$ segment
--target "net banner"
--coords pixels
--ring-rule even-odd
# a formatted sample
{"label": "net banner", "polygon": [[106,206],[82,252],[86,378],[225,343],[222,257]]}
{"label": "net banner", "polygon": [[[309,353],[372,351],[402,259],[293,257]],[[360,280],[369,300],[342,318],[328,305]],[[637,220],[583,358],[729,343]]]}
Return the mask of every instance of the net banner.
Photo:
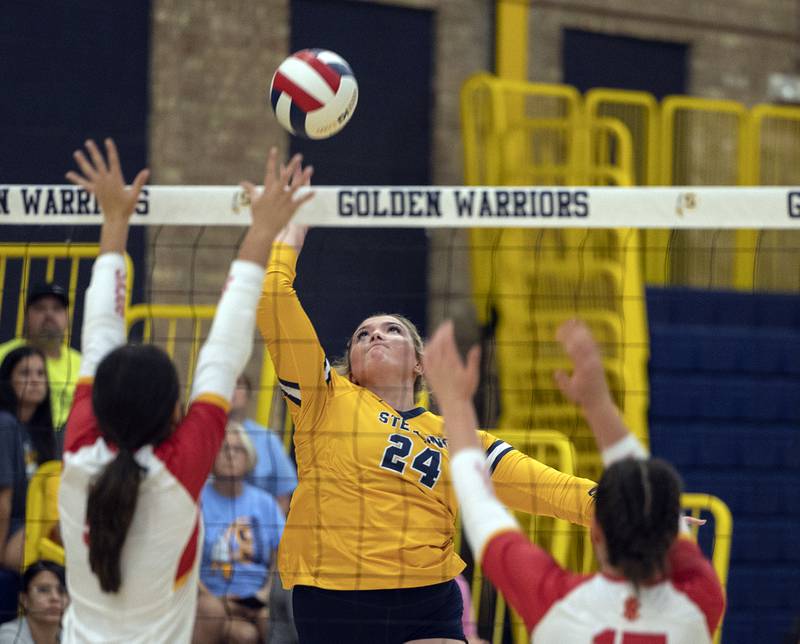
{"label": "net banner", "polygon": [[[298,212],[297,223],[315,226],[356,227],[546,227],[716,229],[753,228],[800,229],[800,187],[666,187],[660,188],[572,187],[381,187],[377,186],[329,187],[314,187],[317,196]],[[248,200],[242,188],[231,186],[148,186],[143,191],[131,223],[149,225],[179,225],[228,226],[247,225],[250,221]],[[95,198],[80,188],[63,185],[0,185],[0,224],[100,224],[99,210]]]}

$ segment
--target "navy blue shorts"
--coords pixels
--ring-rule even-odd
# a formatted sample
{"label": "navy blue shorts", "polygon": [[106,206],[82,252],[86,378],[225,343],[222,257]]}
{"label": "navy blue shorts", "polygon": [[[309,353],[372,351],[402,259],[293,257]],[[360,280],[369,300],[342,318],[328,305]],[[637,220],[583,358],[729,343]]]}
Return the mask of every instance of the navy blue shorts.
{"label": "navy blue shorts", "polygon": [[436,585],[405,589],[350,591],[329,590],[306,586],[294,586],[292,597],[295,623],[301,644],[401,644],[411,640],[427,638],[449,638],[466,642],[462,625],[463,600],[456,582],[452,580]]}

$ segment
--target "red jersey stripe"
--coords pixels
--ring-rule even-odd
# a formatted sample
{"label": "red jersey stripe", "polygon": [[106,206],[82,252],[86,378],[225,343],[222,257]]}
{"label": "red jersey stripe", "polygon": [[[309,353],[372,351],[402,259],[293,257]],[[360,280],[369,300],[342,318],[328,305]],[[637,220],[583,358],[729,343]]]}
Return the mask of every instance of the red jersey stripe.
{"label": "red jersey stripe", "polygon": [[341,78],[337,72],[315,56],[310,50],[304,50],[295,54],[295,57],[301,59],[309,65],[319,74],[332,90],[335,94],[338,91]]}
{"label": "red jersey stripe", "polygon": [[279,71],[277,71],[273,83],[273,88],[285,92],[291,97],[293,102],[305,112],[313,111],[320,108],[323,104],[294,83]]}
{"label": "red jersey stripe", "polygon": [[176,571],[174,588],[180,587],[186,580],[188,574],[192,572],[198,553],[199,524],[196,522],[193,532],[183,552]]}

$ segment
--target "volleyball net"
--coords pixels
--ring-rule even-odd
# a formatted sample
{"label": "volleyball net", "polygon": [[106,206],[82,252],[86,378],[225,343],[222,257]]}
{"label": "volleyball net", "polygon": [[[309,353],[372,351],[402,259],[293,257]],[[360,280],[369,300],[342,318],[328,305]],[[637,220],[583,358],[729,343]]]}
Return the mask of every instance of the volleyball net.
{"label": "volleyball net", "polygon": [[[344,271],[368,271],[389,264],[386,281],[356,282],[327,274],[340,291],[325,293],[325,304],[302,298],[311,315],[369,317],[371,296],[379,292],[389,310],[404,313],[410,301],[420,303],[414,321],[430,334],[444,317],[455,318],[462,344],[481,341],[484,351],[478,406],[482,425],[513,445],[559,469],[595,479],[602,473],[593,438],[577,409],[566,401],[553,383],[552,373],[569,365],[554,335],[560,323],[576,316],[586,321],[601,345],[609,384],[630,428],[659,455],[674,461],[686,478],[688,491],[702,493],[684,500],[695,513],[715,519],[701,536],[724,578],[727,574],[732,528],[723,500],[744,523],[742,540],[756,539],[766,497],[775,515],[792,518],[800,511],[788,495],[770,495],[763,476],[790,491],[797,476],[797,440],[791,429],[800,419],[796,392],[800,370],[800,236],[800,187],[697,187],[619,188],[615,187],[323,186],[295,218],[298,223],[339,232],[325,245],[303,250],[335,257],[320,272],[335,271],[337,253]],[[231,186],[146,187],[131,222],[146,230],[145,254],[131,265],[145,282],[141,297],[130,302],[128,320],[132,337],[162,344],[175,358],[188,393],[194,359],[207,332],[224,275],[249,221],[249,204],[241,188]],[[96,249],[75,243],[40,245],[33,241],[0,245],[3,333],[20,333],[20,308],[28,283],[43,278],[64,281],[73,301],[73,337],[77,337],[87,272]],[[0,225],[27,226],[33,240],[38,227],[99,225],[102,217],[92,196],[73,186],[0,186]],[[546,518],[526,521],[526,530],[565,564],[585,571],[592,567],[588,543],[573,529]],[[290,450],[291,429],[285,422],[274,371],[258,336],[250,376],[259,385],[258,420],[284,433],[286,449]],[[416,281],[403,280],[405,256],[422,262]],[[473,590],[478,600],[486,591],[475,573]],[[425,231],[415,236],[398,234],[398,228]],[[353,244],[344,250],[337,243],[351,235]],[[491,619],[496,623],[501,610],[495,602]],[[308,284],[320,275],[302,274]]]}

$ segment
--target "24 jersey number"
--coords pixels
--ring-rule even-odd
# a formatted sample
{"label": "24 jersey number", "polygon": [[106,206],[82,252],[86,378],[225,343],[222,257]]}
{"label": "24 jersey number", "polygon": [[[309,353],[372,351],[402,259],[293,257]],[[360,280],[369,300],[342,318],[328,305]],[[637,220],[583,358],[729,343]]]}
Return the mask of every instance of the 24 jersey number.
{"label": "24 jersey number", "polygon": [[[388,438],[390,445],[386,447],[380,465],[381,467],[401,474],[405,471],[413,446],[413,442],[409,437],[399,434],[391,434]],[[420,474],[419,482],[427,487],[433,489],[441,473],[441,453],[427,446],[411,459],[411,468]]]}

